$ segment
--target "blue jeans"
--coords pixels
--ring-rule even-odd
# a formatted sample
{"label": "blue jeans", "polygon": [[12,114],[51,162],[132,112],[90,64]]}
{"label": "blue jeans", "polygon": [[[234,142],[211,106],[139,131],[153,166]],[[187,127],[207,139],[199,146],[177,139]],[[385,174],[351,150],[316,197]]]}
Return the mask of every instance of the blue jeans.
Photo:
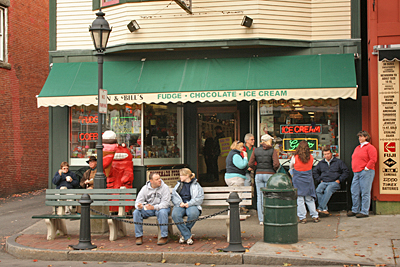
{"label": "blue jeans", "polygon": [[[174,207],[172,213],[172,219],[173,219],[175,223],[182,222],[183,222],[183,217],[187,215],[187,221],[189,221],[194,220],[198,218],[200,214],[200,210],[195,206],[192,206],[188,208],[176,207]],[[195,222],[191,222],[191,223],[180,224],[176,225],[179,230],[184,238],[186,240],[187,240],[192,236],[191,231],[192,227],[194,226]]]}
{"label": "blue jeans", "polygon": [[[168,217],[170,212],[170,208],[165,208],[167,209],[153,210],[135,209],[133,213],[133,221],[136,222],[142,223],[144,218],[145,219],[149,217],[156,216],[160,224],[167,224],[168,222]],[[137,224],[135,224],[135,237],[139,237],[143,236],[143,225]],[[164,226],[160,226],[161,233],[161,237],[168,237],[168,226],[166,225]]]}
{"label": "blue jeans", "polygon": [[307,211],[306,210],[305,203],[307,206],[309,211],[312,218],[318,218],[318,213],[316,210],[314,198],[311,196],[298,196],[297,199],[297,206],[298,204],[297,210],[297,214],[300,220],[302,220],[306,218]]}
{"label": "blue jeans", "polygon": [[369,214],[370,202],[370,195],[373,179],[374,181],[375,170],[362,170],[364,171],[354,173],[353,180],[351,186],[352,200],[353,204],[352,208],[352,212],[357,213],[361,213],[367,215]]}
{"label": "blue jeans", "polygon": [[244,186],[250,186],[251,184],[251,176],[250,172],[246,172],[246,178],[244,182]]}
{"label": "blue jeans", "polygon": [[264,187],[266,187],[266,184],[268,180],[273,174],[256,174],[255,177],[255,181],[257,193],[257,209],[259,222],[263,222],[264,221],[263,214],[263,193],[261,192],[261,188]]}
{"label": "blue jeans", "polygon": [[327,205],[333,193],[340,189],[340,184],[335,181],[333,182],[321,182],[318,186],[316,190],[317,197],[318,201],[318,209],[322,211],[328,210],[328,209]]}

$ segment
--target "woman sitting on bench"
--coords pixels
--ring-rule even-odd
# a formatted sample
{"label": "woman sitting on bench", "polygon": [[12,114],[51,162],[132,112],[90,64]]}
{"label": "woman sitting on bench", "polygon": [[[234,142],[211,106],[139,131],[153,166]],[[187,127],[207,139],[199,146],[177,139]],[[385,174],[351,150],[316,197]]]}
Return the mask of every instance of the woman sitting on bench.
{"label": "woman sitting on bench", "polygon": [[[175,223],[183,222],[183,217],[187,215],[187,221],[196,220],[200,216],[202,208],[201,205],[204,199],[204,193],[202,188],[195,177],[195,174],[191,172],[191,170],[187,168],[180,169],[180,180],[174,188],[171,195],[171,199],[173,203],[174,207],[172,211],[172,218]],[[176,224],[181,234],[179,241],[180,244],[186,243],[191,246],[194,242],[192,237],[191,230],[195,223],[196,222],[189,222],[191,223]]]}

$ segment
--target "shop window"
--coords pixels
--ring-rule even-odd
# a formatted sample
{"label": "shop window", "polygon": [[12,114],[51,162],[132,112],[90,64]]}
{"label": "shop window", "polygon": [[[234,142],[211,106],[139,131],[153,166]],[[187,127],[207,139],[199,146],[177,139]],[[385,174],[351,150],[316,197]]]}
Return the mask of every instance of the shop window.
{"label": "shop window", "polygon": [[[97,155],[96,147],[98,136],[98,132],[97,128],[98,116],[97,106],[83,106],[79,107],[75,106],[71,108],[71,126],[70,145],[71,165],[86,165],[85,161],[92,155]],[[130,150],[134,158],[135,165],[140,164],[141,155],[140,151],[141,143],[141,119],[142,105],[108,105],[108,112],[105,117],[102,131],[111,130],[116,133],[118,143],[120,144],[125,143]]]}
{"label": "shop window", "polygon": [[182,122],[181,117],[181,109],[175,104],[158,104],[160,105],[152,104],[144,106],[144,144],[143,151],[144,163],[145,165],[166,164],[178,164],[182,163],[181,159],[182,147],[182,141],[181,126]]}
{"label": "shop window", "polygon": [[322,147],[329,145],[335,157],[339,157],[338,129],[339,125],[338,119],[339,101],[330,99],[326,100],[319,99],[317,100],[265,100],[259,102],[259,118],[260,122],[259,131],[259,137],[267,133],[275,138],[275,148],[279,150],[279,156],[281,163],[291,158],[298,144],[302,140],[307,140],[312,151],[314,158],[318,160],[322,159]]}
{"label": "shop window", "polygon": [[[117,142],[120,144],[125,143],[130,150],[133,157],[134,165],[177,164],[181,163],[182,140],[181,128],[182,130],[181,108],[178,108],[176,104],[160,105],[151,104],[139,105],[134,104],[130,105],[108,105],[108,112],[104,119],[102,131],[111,130],[115,132],[117,136]],[[93,155],[97,155],[96,147],[98,136],[97,124],[98,120],[98,115],[97,106],[73,106],[70,110],[71,127],[70,128],[70,149],[71,165],[86,165],[86,159]],[[144,136],[144,142],[141,141]]]}

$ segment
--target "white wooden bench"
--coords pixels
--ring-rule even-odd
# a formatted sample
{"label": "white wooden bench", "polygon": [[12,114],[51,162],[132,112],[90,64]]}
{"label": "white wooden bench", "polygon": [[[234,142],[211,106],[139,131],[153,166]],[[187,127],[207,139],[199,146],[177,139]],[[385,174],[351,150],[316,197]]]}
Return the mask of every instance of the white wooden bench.
{"label": "white wooden bench", "polygon": [[[226,186],[220,186],[218,187],[203,187],[204,193],[204,200],[201,206],[204,208],[218,208],[225,209],[229,204],[226,200],[228,199],[231,192],[237,192],[242,201],[238,204],[248,206],[252,205],[252,186],[234,186],[230,187]],[[222,214],[206,219],[211,220],[220,219],[225,221],[227,228],[227,243],[230,239],[230,231],[229,227],[230,223],[229,211],[228,214]],[[251,216],[246,214],[247,215],[240,215],[240,220],[244,220]],[[168,226],[169,235],[173,235],[173,230],[172,226]],[[161,237],[161,231],[158,226],[158,239],[162,238]],[[157,222],[156,217],[151,217],[145,220],[151,220]],[[173,217],[169,216],[168,223],[172,223],[172,218]],[[201,218],[208,215],[204,214],[198,218]],[[170,192],[172,193],[173,188],[170,188]],[[171,203],[171,214],[173,205]]]}

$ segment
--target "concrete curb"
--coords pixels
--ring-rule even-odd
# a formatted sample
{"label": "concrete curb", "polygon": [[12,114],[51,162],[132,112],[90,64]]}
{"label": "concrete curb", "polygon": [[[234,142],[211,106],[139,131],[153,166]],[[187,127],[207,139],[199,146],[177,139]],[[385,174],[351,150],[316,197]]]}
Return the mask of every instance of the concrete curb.
{"label": "concrete curb", "polygon": [[108,251],[74,250],[69,251],[61,250],[39,249],[29,247],[18,244],[16,240],[23,233],[20,233],[9,237],[6,241],[6,251],[11,254],[20,259],[34,259],[46,261],[94,261],[123,262],[161,262],[164,258],[167,263],[176,263],[193,264],[197,263],[223,265],[239,265],[243,264],[250,265],[282,265],[285,263],[289,263],[293,265],[303,266],[318,265],[350,265],[357,266],[357,264],[364,266],[375,266],[375,264],[368,262],[355,262],[329,259],[305,258],[292,257],[272,256],[254,253],[211,253],[201,252],[197,253],[193,252],[136,252]]}

